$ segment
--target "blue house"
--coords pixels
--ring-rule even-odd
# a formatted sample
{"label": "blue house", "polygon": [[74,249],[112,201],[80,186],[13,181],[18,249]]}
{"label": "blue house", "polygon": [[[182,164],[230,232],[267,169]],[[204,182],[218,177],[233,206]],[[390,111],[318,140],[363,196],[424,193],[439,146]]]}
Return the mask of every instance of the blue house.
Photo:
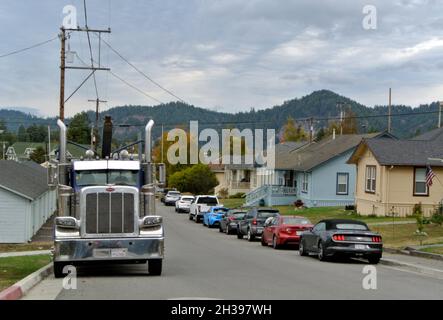
{"label": "blue house", "polygon": [[276,145],[275,168],[257,168],[257,175],[258,187],[246,195],[246,205],[257,205],[264,202],[265,205],[291,205],[297,200],[301,200],[308,207],[340,206],[353,205],[355,199],[356,167],[347,163],[349,158],[362,139],[377,138],[396,139],[391,135],[386,133],[361,134],[351,134],[332,136],[319,141],[293,148],[280,148]]}

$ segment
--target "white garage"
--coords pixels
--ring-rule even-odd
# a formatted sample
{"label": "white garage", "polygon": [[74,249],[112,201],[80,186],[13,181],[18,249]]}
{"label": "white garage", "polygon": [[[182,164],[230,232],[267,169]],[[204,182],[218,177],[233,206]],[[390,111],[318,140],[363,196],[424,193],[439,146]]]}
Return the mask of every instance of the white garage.
{"label": "white garage", "polygon": [[56,209],[56,196],[55,191],[49,191],[47,184],[47,176],[46,169],[33,162],[27,162],[19,163],[14,161],[2,160],[0,163],[0,243],[24,243],[30,241],[32,237],[40,228],[52,215]]}

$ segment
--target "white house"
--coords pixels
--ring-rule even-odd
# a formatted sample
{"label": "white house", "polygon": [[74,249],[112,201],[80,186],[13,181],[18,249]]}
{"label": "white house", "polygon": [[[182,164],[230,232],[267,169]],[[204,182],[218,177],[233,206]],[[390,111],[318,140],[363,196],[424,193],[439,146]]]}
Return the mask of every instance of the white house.
{"label": "white house", "polygon": [[52,215],[56,209],[56,196],[55,191],[49,191],[47,184],[47,176],[46,169],[39,165],[31,161],[20,163],[14,161],[2,160],[0,163],[0,243],[24,243],[30,241],[32,237],[40,228]]}

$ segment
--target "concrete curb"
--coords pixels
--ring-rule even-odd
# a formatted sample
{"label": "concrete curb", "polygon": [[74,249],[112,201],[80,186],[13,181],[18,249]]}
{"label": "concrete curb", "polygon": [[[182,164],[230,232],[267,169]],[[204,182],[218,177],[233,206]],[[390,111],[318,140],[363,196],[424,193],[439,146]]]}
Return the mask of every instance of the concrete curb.
{"label": "concrete curb", "polygon": [[383,248],[383,251],[389,253],[396,254],[400,254],[412,256],[429,259],[438,260],[443,261],[443,255],[419,251],[413,248],[408,247],[403,250],[397,249],[387,248]]}
{"label": "concrete curb", "polygon": [[422,266],[417,265],[399,261],[398,260],[388,259],[383,258],[380,260],[380,264],[388,266],[399,267],[401,267],[410,271],[419,273],[436,277],[443,279],[443,270]]}
{"label": "concrete curb", "polygon": [[0,292],[0,300],[17,300],[21,298],[25,295],[37,284],[53,272],[53,265],[54,264],[50,263],[24,278],[10,287]]}

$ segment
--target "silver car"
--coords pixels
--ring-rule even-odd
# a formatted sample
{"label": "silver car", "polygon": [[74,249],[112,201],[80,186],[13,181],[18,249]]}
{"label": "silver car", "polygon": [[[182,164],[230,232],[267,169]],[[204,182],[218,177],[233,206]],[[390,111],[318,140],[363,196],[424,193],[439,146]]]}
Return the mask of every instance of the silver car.
{"label": "silver car", "polygon": [[194,196],[184,195],[185,196],[181,196],[179,200],[175,203],[175,211],[179,213],[183,212],[188,213],[189,213],[191,204],[192,202],[195,198]]}
{"label": "silver car", "polygon": [[166,194],[165,198],[164,203],[166,206],[176,205],[174,204],[179,200],[181,196],[180,192],[176,191],[170,191]]}

